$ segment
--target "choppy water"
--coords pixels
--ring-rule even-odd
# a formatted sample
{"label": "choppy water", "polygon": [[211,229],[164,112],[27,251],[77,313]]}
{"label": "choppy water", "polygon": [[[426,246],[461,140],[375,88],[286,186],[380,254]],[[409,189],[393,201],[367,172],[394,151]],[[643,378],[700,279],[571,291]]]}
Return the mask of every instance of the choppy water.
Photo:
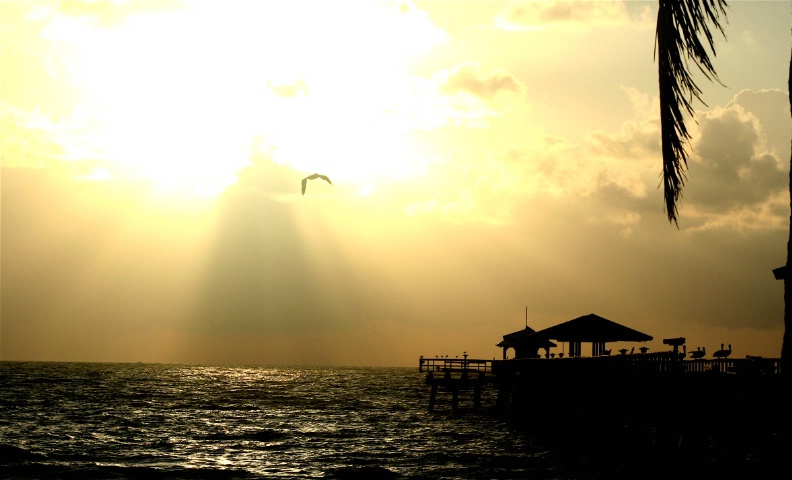
{"label": "choppy water", "polygon": [[417,368],[349,368],[233,367],[180,365],[0,362],[0,479],[130,479],[267,478],[540,479],[581,478],[564,469],[563,462],[493,416],[485,414],[453,415],[444,408],[440,397],[436,413],[427,413],[428,391]]}

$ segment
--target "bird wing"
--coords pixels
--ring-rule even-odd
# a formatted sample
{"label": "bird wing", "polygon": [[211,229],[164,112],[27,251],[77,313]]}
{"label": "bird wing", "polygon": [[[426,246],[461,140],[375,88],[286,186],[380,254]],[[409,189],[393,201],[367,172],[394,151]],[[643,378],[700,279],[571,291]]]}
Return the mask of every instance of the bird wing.
{"label": "bird wing", "polygon": [[332,185],[332,183],[329,178],[325,175],[317,174],[319,173],[314,173],[302,179],[302,193],[304,196],[306,189],[307,185],[307,181],[319,178],[324,180],[328,182],[328,183]]}

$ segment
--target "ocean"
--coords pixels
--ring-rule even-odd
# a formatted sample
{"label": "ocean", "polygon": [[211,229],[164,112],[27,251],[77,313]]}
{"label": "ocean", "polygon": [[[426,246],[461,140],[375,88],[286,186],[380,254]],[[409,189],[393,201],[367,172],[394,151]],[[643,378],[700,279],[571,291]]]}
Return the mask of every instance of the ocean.
{"label": "ocean", "polygon": [[[580,469],[491,412],[493,392],[486,393],[481,411],[452,413],[449,399],[440,394],[434,412],[428,412],[428,388],[417,368],[258,367],[198,365],[29,362],[0,362],[0,479],[318,479],[551,479],[598,478],[595,474],[581,476]],[[462,396],[460,406],[465,407],[466,398]]]}

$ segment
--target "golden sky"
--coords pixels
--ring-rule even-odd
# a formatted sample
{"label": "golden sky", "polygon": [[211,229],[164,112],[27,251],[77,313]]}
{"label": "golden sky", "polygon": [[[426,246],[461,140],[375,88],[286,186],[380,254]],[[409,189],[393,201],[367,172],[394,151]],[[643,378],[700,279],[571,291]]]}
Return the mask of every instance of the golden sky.
{"label": "golden sky", "polygon": [[[421,354],[500,358],[500,338],[527,325],[538,330],[591,312],[652,335],[651,350],[666,350],[662,338],[685,336],[689,349],[733,344],[734,355],[779,356],[783,326],[783,285],[771,273],[785,262],[789,220],[788,174],[791,132],[788,91],[790,3],[786,1],[729,1],[727,39],[717,38],[714,63],[723,85],[699,79],[706,105],[697,102],[687,184],[681,204],[679,229],[666,221],[661,193],[657,69],[653,56],[656,1],[198,1],[0,1],[0,153],[2,161],[2,283],[1,360],[47,360],[413,366]],[[317,171],[333,181],[311,180],[302,196],[300,180]]]}

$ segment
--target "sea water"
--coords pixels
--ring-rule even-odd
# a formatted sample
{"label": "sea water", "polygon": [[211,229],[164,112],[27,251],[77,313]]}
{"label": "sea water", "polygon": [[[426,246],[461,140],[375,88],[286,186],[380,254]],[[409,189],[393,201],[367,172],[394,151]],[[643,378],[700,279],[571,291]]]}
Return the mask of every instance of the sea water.
{"label": "sea water", "polygon": [[189,479],[274,478],[307,479],[323,478],[412,479],[556,479],[581,478],[581,471],[571,471],[560,458],[488,411],[487,395],[481,412],[452,413],[449,399],[439,394],[435,412],[428,412],[428,389],[418,368],[256,367],[197,365],[25,362],[0,362],[0,479]]}

